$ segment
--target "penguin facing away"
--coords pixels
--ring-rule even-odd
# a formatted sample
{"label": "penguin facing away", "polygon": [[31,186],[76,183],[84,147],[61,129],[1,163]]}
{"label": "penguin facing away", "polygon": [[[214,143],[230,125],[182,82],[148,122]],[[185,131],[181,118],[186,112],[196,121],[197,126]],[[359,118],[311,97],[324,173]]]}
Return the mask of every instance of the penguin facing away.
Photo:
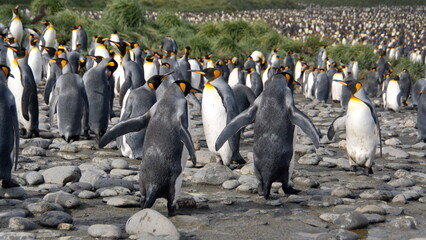
{"label": "penguin facing away", "polygon": [[62,68],[63,74],[57,79],[55,88],[50,105],[50,124],[53,125],[54,112],[57,112],[59,134],[68,142],[79,140],[82,128],[82,122],[83,124],[83,129],[85,134],[88,135],[88,123],[89,105],[82,78],[78,74],[74,73],[70,64],[66,59],[56,59],[55,62]]}
{"label": "penguin facing away", "polygon": [[187,105],[185,97],[192,89],[189,83],[185,81],[177,81],[169,86],[164,97],[157,102],[149,111],[142,116],[124,121],[119,123],[108,131],[100,141],[99,146],[102,147],[119,136],[134,131],[139,131],[146,128],[146,133],[140,170],[140,179],[139,184],[142,197],[141,202],[141,208],[150,208],[155,202],[157,198],[166,198],[169,217],[175,215],[176,202],[182,183],[182,172],[185,167],[188,156],[182,156],[183,146],[187,149],[191,157],[193,164],[196,165],[196,159],[195,152],[190,134],[188,130]]}
{"label": "penguin facing away", "polygon": [[407,69],[403,69],[401,73],[399,75],[399,80],[401,91],[401,100],[402,104],[407,105],[410,92],[411,92],[411,77]]}
{"label": "penguin facing away", "polygon": [[366,90],[366,91],[369,98],[372,98],[377,96],[378,88],[380,84],[380,77],[376,69],[376,67],[371,68],[367,75]]}
{"label": "penguin facing away", "polygon": [[295,82],[293,78],[289,73],[282,72],[273,75],[269,82],[262,93],[248,109],[238,115],[230,122],[227,125],[219,135],[215,144],[215,148],[218,149],[231,137],[241,129],[254,121],[254,142],[253,146],[254,160],[254,165],[256,176],[259,181],[258,189],[258,193],[262,195],[267,199],[269,196],[272,183],[278,181],[282,183],[282,187],[286,195],[299,192],[290,185],[290,180],[292,172],[292,161],[294,161],[294,137],[295,125],[299,126],[312,140],[317,149],[319,146],[320,133],[308,117],[295,107],[291,88]]}
{"label": "penguin facing away", "polygon": [[373,173],[372,168],[373,162],[375,157],[377,141],[379,140],[380,148],[380,155],[382,154],[381,135],[379,121],[374,106],[368,98],[360,82],[355,80],[351,80],[347,82],[338,80],[337,82],[348,88],[352,94],[347,107],[347,111],[338,116],[330,125],[327,135],[330,140],[334,137],[336,131],[340,128],[346,128],[346,145],[351,171],[356,171],[358,166],[365,168],[364,173],[368,175]]}
{"label": "penguin facing away", "polygon": [[217,160],[222,162],[224,165],[229,166],[232,161],[239,163],[245,163],[239,152],[239,144],[240,136],[237,134],[231,138],[220,148],[217,151],[214,146],[216,140],[222,130],[239,112],[236,100],[231,88],[223,79],[221,75],[221,71],[215,68],[208,68],[201,71],[195,71],[204,76],[208,81],[205,85],[202,97],[202,120],[207,144],[210,151],[217,154]]}
{"label": "penguin facing away", "polygon": [[[0,180],[2,180],[2,188],[9,188],[19,186],[19,185],[13,182],[11,172],[13,167],[16,171],[19,153],[19,126],[17,112],[17,107],[15,101],[15,97],[6,85],[6,79],[13,78],[8,67],[4,65],[0,65],[0,137]],[[9,79],[10,82],[12,79]]]}

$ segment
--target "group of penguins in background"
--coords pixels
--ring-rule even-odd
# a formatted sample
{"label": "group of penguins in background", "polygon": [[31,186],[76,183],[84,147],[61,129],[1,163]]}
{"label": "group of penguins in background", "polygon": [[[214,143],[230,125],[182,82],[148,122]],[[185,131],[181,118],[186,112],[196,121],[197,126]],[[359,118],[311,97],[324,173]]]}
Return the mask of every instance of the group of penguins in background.
{"label": "group of penguins in background", "polygon": [[[180,17],[194,23],[204,23],[221,21],[243,19],[249,22],[261,21],[265,21],[277,31],[294,39],[301,41],[312,35],[317,35],[331,40],[334,44],[368,44],[374,46],[377,52],[385,52],[388,59],[399,59],[402,57],[407,57],[413,62],[424,64],[426,63],[426,31],[421,23],[426,21],[425,6],[387,6],[365,7],[323,7],[316,5],[309,5],[303,9],[266,9],[250,10],[230,12],[213,12],[209,13],[187,12],[181,12],[175,13]],[[156,19],[160,13],[156,12],[150,12],[146,15],[152,19]]]}
{"label": "group of penguins in background", "polygon": [[[178,48],[175,40],[169,36],[162,39],[160,51],[142,50],[138,43],[123,41],[115,31],[108,38],[94,36],[89,47],[87,36],[82,26],[72,26],[71,45],[57,41],[55,28],[51,22],[45,21],[41,32],[24,30],[16,7],[11,21],[0,46],[0,112],[0,170],[3,188],[17,186],[11,179],[11,170],[18,160],[19,137],[39,137],[37,87],[44,87],[44,100],[50,107],[49,117],[52,129],[56,113],[59,135],[68,142],[96,136],[102,148],[115,139],[123,156],[141,160],[139,184],[143,209],[151,207],[157,198],[166,198],[169,215],[174,215],[177,197],[182,183],[182,173],[189,157],[196,167],[196,157],[190,131],[188,102],[201,112],[205,136],[209,150],[217,154],[217,160],[228,166],[233,162],[240,164],[246,163],[239,152],[240,135],[246,126],[253,123],[254,135],[253,151],[255,173],[259,181],[258,193],[268,199],[273,182],[281,182],[285,194],[298,193],[291,180],[294,164],[294,146],[297,126],[310,138],[317,149],[320,145],[321,132],[304,113],[295,106],[293,95],[301,91],[305,97],[326,103],[330,97],[335,101],[340,101],[343,111],[330,125],[327,135],[330,140],[339,128],[346,127],[347,153],[352,170],[371,175],[377,144],[381,146],[379,121],[374,105],[369,98],[382,95],[385,108],[398,111],[401,105],[408,102],[418,108],[418,141],[426,139],[426,95],[422,93],[426,86],[426,79],[419,79],[412,88],[409,73],[405,70],[397,76],[382,55],[368,74],[365,90],[358,78],[358,63],[354,60],[347,65],[327,57],[326,45],[319,49],[314,65],[310,66],[290,50],[282,60],[278,55],[278,49],[273,49],[266,58],[260,51],[254,51],[244,62],[237,58],[213,61],[210,54],[201,59],[190,59],[190,47],[185,47],[182,57],[178,58]],[[115,96],[121,106],[120,122],[108,130],[109,119],[115,115],[112,108]]]}

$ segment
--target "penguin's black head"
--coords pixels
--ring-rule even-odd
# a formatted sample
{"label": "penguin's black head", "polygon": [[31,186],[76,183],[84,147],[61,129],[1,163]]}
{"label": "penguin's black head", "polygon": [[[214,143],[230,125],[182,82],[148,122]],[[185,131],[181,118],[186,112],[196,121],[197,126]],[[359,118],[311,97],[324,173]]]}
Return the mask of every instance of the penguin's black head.
{"label": "penguin's black head", "polygon": [[359,81],[355,80],[346,81],[336,80],[332,80],[338,82],[345,86],[351,91],[352,95],[359,91],[362,87],[362,85]]}
{"label": "penguin's black head", "polygon": [[68,65],[68,60],[63,58],[59,58],[55,59],[48,59],[51,61],[55,63],[62,69],[64,68],[67,63]]}
{"label": "penguin's black head", "polygon": [[174,71],[172,71],[168,73],[163,75],[155,75],[150,78],[147,82],[148,86],[149,87],[154,90],[156,90],[160,85],[170,74],[174,73]]}
{"label": "penguin's black head", "polygon": [[50,58],[53,58],[55,56],[56,50],[55,48],[49,47],[41,46],[48,54]]}
{"label": "penguin's black head", "polygon": [[95,56],[89,55],[87,56],[91,58],[98,64],[104,59],[104,57],[100,56]]}
{"label": "penguin's black head", "polygon": [[[195,72],[200,74],[204,76],[208,81],[212,81],[216,79],[221,76],[222,72],[219,69],[215,68],[207,68],[203,70],[194,70],[191,72]],[[191,71],[190,69],[189,71]]]}
{"label": "penguin's black head", "polygon": [[185,96],[192,92],[192,93],[199,92],[201,93],[201,91],[197,89],[193,88],[189,82],[184,80],[179,80],[174,82],[176,84],[180,87]]}
{"label": "penguin's black head", "polygon": [[7,47],[9,48],[14,52],[15,52],[17,57],[20,58],[26,58],[24,57],[28,56],[28,52],[25,48],[21,47]]}
{"label": "penguin's black head", "polygon": [[111,75],[112,75],[113,72],[118,68],[118,64],[117,63],[114,59],[111,59],[108,61],[107,68]]}
{"label": "penguin's black head", "polygon": [[10,76],[14,77],[13,76],[12,74],[11,76],[10,69],[9,67],[4,65],[0,65],[0,67],[5,76],[5,80],[6,79]]}

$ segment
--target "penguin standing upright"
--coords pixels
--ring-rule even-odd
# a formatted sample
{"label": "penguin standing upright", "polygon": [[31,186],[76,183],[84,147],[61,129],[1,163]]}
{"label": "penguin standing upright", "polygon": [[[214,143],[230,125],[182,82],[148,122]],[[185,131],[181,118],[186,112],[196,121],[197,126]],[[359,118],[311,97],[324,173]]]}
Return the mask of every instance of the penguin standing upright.
{"label": "penguin standing upright", "polygon": [[23,25],[18,13],[19,9],[19,5],[17,5],[12,11],[12,17],[9,28],[9,31],[13,38],[15,38],[15,39],[19,46],[21,46],[24,34],[24,30]]}
{"label": "penguin standing upright", "polygon": [[400,108],[402,102],[401,101],[402,93],[399,81],[399,76],[395,76],[390,79],[385,87],[384,88],[385,90],[384,99],[385,97],[384,104],[385,109],[391,109],[396,112],[398,112]]}
{"label": "penguin standing upright", "polygon": [[235,100],[235,97],[230,86],[224,81],[219,70],[215,68],[208,68],[197,72],[205,77],[208,81],[205,85],[202,98],[202,120],[207,143],[208,147],[210,151],[219,155],[218,161],[221,160],[223,164],[229,166],[232,161],[239,163],[245,163],[239,152],[239,144],[240,136],[237,134],[228,140],[220,149],[216,150],[214,146],[216,140],[222,130],[238,113],[238,107]]}
{"label": "penguin standing upright", "polygon": [[83,81],[79,74],[74,73],[70,64],[66,59],[56,59],[55,62],[61,67],[63,74],[57,79],[55,88],[50,105],[50,122],[52,127],[53,123],[54,113],[57,112],[59,133],[67,142],[79,140],[82,128],[82,122],[83,124],[83,129],[86,135],[88,132],[88,114],[89,110],[88,99],[85,90]]}
{"label": "penguin standing upright", "polygon": [[350,63],[348,65],[348,71],[352,73],[354,80],[358,80],[358,74],[359,70],[358,61],[354,61],[356,60],[352,57]]}
{"label": "penguin standing upright", "polygon": [[241,66],[240,61],[238,58],[233,58],[231,61],[234,66],[234,67],[230,73],[228,81],[229,86],[231,86],[231,87],[237,84],[238,83],[245,84],[244,77],[244,75],[242,71],[243,70]]}
{"label": "penguin standing upright", "polygon": [[176,70],[177,74],[177,79],[180,79],[185,80],[189,82],[191,82],[191,72],[189,71],[191,68],[189,61],[189,56],[191,49],[191,48],[187,46],[187,47],[184,48],[184,56],[183,54],[182,58],[178,59],[177,64],[178,65]]}
{"label": "penguin standing upright", "polygon": [[[160,75],[154,75],[149,79],[145,85],[135,89],[131,90],[126,101],[123,104],[122,113],[121,111],[120,121],[125,121],[132,118],[139,117],[148,112],[150,108],[154,105],[157,100],[155,91],[161,83],[163,79],[168,76]],[[119,144],[122,155],[134,159],[142,159],[144,141],[146,130],[141,130],[136,132],[128,133],[117,139],[117,141]]]}
{"label": "penguin standing upright", "polygon": [[11,173],[13,166],[16,171],[19,152],[19,126],[17,114],[17,109],[14,96],[7,86],[5,81],[10,77],[10,69],[4,65],[0,65],[0,137],[0,180],[2,180],[2,188],[9,188],[19,186],[13,182]]}
{"label": "penguin standing upright", "polygon": [[83,79],[84,85],[88,99],[89,107],[89,127],[95,134],[98,139],[104,134],[107,129],[109,120],[111,107],[110,104],[110,84],[108,79],[112,73],[117,68],[117,64],[112,58],[108,58],[102,60],[97,66],[90,69],[83,75]]}
{"label": "penguin standing upright", "polygon": [[312,140],[315,146],[319,148],[319,142],[320,134],[308,117],[295,107],[291,88],[293,88],[294,80],[292,76],[288,73],[277,73],[270,79],[263,92],[248,109],[236,116],[223,130],[218,137],[215,146],[217,150],[231,137],[241,129],[254,121],[254,142],[253,146],[255,174],[259,181],[258,190],[259,195],[263,195],[266,200],[269,196],[272,183],[278,181],[282,183],[282,188],[286,194],[291,194],[299,192],[291,186],[290,181],[293,169],[294,159],[294,154],[295,124],[301,128]]}
{"label": "penguin standing upright", "polygon": [[401,102],[405,105],[407,105],[410,92],[411,92],[411,78],[409,73],[407,69],[403,69],[401,73],[399,75],[399,80],[401,91]]}
{"label": "penguin standing upright", "polygon": [[342,89],[342,85],[335,81],[333,80],[338,80],[343,81],[343,80],[345,77],[343,73],[340,68],[338,68],[336,73],[333,76],[331,86],[331,92],[332,100],[336,102],[340,102],[341,101]]}
{"label": "penguin standing upright", "polygon": [[378,88],[380,84],[380,77],[377,71],[376,72],[376,67],[373,67],[368,73],[367,75],[366,90],[368,97],[371,98],[376,97],[378,92]]}
{"label": "penguin standing upright", "polygon": [[72,33],[71,50],[74,51],[87,51],[87,43],[88,39],[87,38],[87,34],[84,28],[80,25],[72,27]]}
{"label": "penguin standing upright", "polygon": [[154,61],[155,57],[151,55],[147,56],[146,55],[145,60],[143,65],[144,73],[144,77],[145,79],[149,79],[154,76],[159,74],[159,69],[157,65]]}
{"label": "penguin standing upright", "polygon": [[315,98],[320,102],[325,103],[328,101],[330,86],[330,81],[328,77],[327,72],[324,71],[324,69],[320,69],[320,72],[317,77],[316,83],[315,94]]}
{"label": "penguin standing upright", "polygon": [[42,56],[40,51],[38,47],[37,46],[38,39],[34,37],[30,39],[29,53],[28,58],[28,64],[30,67],[32,71],[36,85],[37,83],[38,85],[42,78],[42,72],[43,68],[42,61]]}
{"label": "penguin standing upright", "polygon": [[26,49],[20,48],[8,47],[13,50],[17,55],[13,61],[10,68],[13,78],[10,76],[7,82],[8,87],[14,95],[16,103],[19,123],[23,125],[21,129],[23,135],[30,138],[34,136],[39,137],[39,117],[37,93],[37,87],[30,67],[27,62],[28,52]]}
{"label": "penguin standing upright", "polygon": [[257,50],[250,55],[255,63],[256,69],[256,70],[260,76],[261,72],[261,70],[263,66],[266,62],[264,58],[264,57],[263,53]]}
{"label": "penguin standing upright", "polygon": [[[345,111],[346,111],[348,103],[350,99],[352,94],[349,88],[342,88],[341,91],[341,101],[340,99],[341,106],[344,112]],[[350,81],[355,80],[352,73],[350,72],[348,72],[348,73],[343,81],[345,82],[349,82]]]}
{"label": "penguin standing upright", "polygon": [[55,48],[57,43],[56,40],[56,31],[53,25],[50,21],[43,21],[43,23],[45,27],[42,33],[41,38],[41,45],[45,47],[50,47]]}
{"label": "penguin standing upright", "polygon": [[381,152],[381,138],[379,122],[374,106],[368,98],[360,82],[355,80],[351,80],[347,82],[338,80],[337,82],[347,87],[351,91],[352,95],[348,103],[347,111],[336,118],[329,127],[327,135],[330,140],[334,137],[335,133],[339,128],[344,127],[346,128],[346,145],[351,171],[356,171],[358,166],[365,167],[364,171],[366,175],[373,173],[372,168],[373,162],[375,157],[377,141],[380,143],[380,154]]}
{"label": "penguin standing upright", "polygon": [[121,122],[109,130],[100,141],[100,148],[117,137],[129,132],[135,131],[139,131],[146,128],[146,133],[140,170],[140,179],[139,183],[141,196],[142,196],[141,203],[142,208],[148,208],[152,207],[157,198],[166,198],[169,217],[175,215],[177,196],[179,194],[182,183],[182,173],[186,165],[188,155],[183,156],[183,146],[187,149],[191,157],[194,167],[196,164],[196,158],[191,136],[188,130],[188,124],[187,103],[185,97],[192,89],[189,83],[184,81],[178,81],[168,87],[166,94],[146,113],[140,117]]}
{"label": "penguin standing upright", "polygon": [[263,90],[263,84],[259,74],[255,69],[256,66],[255,63],[251,57],[248,57],[248,58],[244,65],[244,68],[243,72],[246,73],[245,85],[251,89],[257,98],[260,94]]}

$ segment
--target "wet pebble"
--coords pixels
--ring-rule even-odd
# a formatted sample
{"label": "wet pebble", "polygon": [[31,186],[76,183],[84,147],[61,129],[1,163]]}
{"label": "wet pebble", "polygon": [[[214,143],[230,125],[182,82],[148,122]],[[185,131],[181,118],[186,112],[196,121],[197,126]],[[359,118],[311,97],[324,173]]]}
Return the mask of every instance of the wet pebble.
{"label": "wet pebble", "polygon": [[22,198],[25,194],[25,190],[21,187],[12,187],[14,188],[9,188],[3,189],[5,188],[0,188],[0,198]]}
{"label": "wet pebble", "polygon": [[229,190],[230,190],[234,189],[240,185],[240,182],[237,180],[227,180],[229,181],[225,181],[222,185],[223,188]]}
{"label": "wet pebble", "polygon": [[416,229],[417,227],[417,222],[413,217],[407,216],[403,216],[405,217],[401,217],[391,220],[387,225],[390,227],[400,229]]}
{"label": "wet pebble", "polygon": [[212,164],[207,164],[207,165],[197,171],[193,176],[192,181],[195,183],[201,183],[215,185],[220,185],[225,181],[237,178],[237,175],[231,170],[227,167],[222,165]]}
{"label": "wet pebble", "polygon": [[407,203],[407,200],[403,194],[397,194],[397,196],[396,194],[392,200],[392,203],[400,203],[404,204]]}
{"label": "wet pebble", "polygon": [[173,223],[167,218],[160,213],[152,209],[143,209],[130,217],[127,222],[125,227],[126,231],[129,235],[134,235],[138,234],[147,233],[152,234],[156,236],[169,237],[167,236],[175,237],[179,240],[180,235]]}
{"label": "wet pebble", "polygon": [[123,159],[114,159],[111,163],[111,167],[114,169],[125,169],[129,168],[129,165],[127,161]]}
{"label": "wet pebble", "polygon": [[299,158],[298,163],[304,165],[317,165],[320,161],[321,160],[316,153],[312,153],[314,154],[307,154]]}
{"label": "wet pebble", "polygon": [[372,200],[378,200],[389,201],[393,196],[393,194],[391,192],[382,190],[366,190],[359,195],[361,199]]}
{"label": "wet pebble", "polygon": [[119,196],[117,197],[112,197],[108,199],[106,204],[111,206],[118,207],[138,207],[140,206],[140,202],[134,199],[126,197]]}
{"label": "wet pebble", "polygon": [[87,169],[82,171],[82,174],[79,180],[79,181],[83,183],[87,183],[93,186],[96,182],[102,179],[108,178],[108,174],[103,170],[99,169]]}
{"label": "wet pebble", "polygon": [[393,146],[400,145],[402,142],[397,138],[392,138],[385,140],[384,144],[386,145]]}
{"label": "wet pebble", "polygon": [[355,194],[348,188],[340,186],[340,187],[335,188],[331,193],[331,195],[336,197],[343,198],[354,198],[355,196]]}
{"label": "wet pebble", "polygon": [[4,210],[0,212],[0,220],[3,221],[4,221],[13,217],[24,217],[28,216],[29,212],[25,209],[14,209],[12,210]]}
{"label": "wet pebble", "polygon": [[38,172],[34,171],[30,171],[25,174],[25,179],[27,183],[27,184],[31,186],[40,184],[44,183],[44,179],[43,175]]}
{"label": "wet pebble", "polygon": [[40,202],[31,203],[26,205],[26,207],[33,215],[42,214],[49,211],[64,211],[63,207],[60,205],[56,203],[52,203],[45,201],[38,201]]}
{"label": "wet pebble", "polygon": [[46,156],[46,150],[43,149],[43,148],[32,146],[28,146],[30,147],[27,147],[22,150],[22,154],[24,155],[31,156]]}
{"label": "wet pebble", "polygon": [[387,214],[386,210],[382,207],[375,205],[365,205],[363,206],[357,207],[355,211],[362,212],[360,213],[367,214],[376,214],[385,215]]}
{"label": "wet pebble", "polygon": [[256,174],[254,172],[254,163],[252,162],[250,163],[248,163],[243,166],[240,170],[241,174],[246,175],[252,175]]}
{"label": "wet pebble", "polygon": [[293,180],[293,182],[297,185],[298,185],[310,188],[317,188],[319,185],[318,181],[309,178],[301,177],[295,177]]}
{"label": "wet pebble", "polygon": [[78,197],[82,199],[91,199],[99,197],[99,194],[98,193],[86,190],[83,190],[78,193]]}
{"label": "wet pebble", "polygon": [[324,213],[319,216],[321,220],[325,221],[326,222],[333,223],[340,215],[341,214],[329,213]]}
{"label": "wet pebble", "polygon": [[380,223],[385,222],[386,218],[384,216],[377,214],[364,214],[364,215],[368,220],[370,225],[371,224]]}
{"label": "wet pebble", "polygon": [[59,151],[62,152],[73,153],[77,153],[79,151],[77,146],[70,144],[66,144],[61,146],[60,145]]}
{"label": "wet pebble", "polygon": [[342,229],[335,229],[337,230],[333,230],[327,233],[323,233],[319,235],[314,239],[317,240],[328,240],[332,239],[349,240],[356,240],[361,239],[359,235],[353,232]]}
{"label": "wet pebble", "polygon": [[44,196],[43,200],[50,202],[58,203],[60,205],[65,208],[74,208],[79,206],[80,205],[80,201],[78,197],[72,194],[66,192],[60,191],[57,192],[49,193]]}
{"label": "wet pebble", "polygon": [[398,179],[394,179],[386,183],[392,186],[397,188],[402,187],[410,187],[415,185],[416,183],[416,182],[410,179],[404,178],[400,178]]}

